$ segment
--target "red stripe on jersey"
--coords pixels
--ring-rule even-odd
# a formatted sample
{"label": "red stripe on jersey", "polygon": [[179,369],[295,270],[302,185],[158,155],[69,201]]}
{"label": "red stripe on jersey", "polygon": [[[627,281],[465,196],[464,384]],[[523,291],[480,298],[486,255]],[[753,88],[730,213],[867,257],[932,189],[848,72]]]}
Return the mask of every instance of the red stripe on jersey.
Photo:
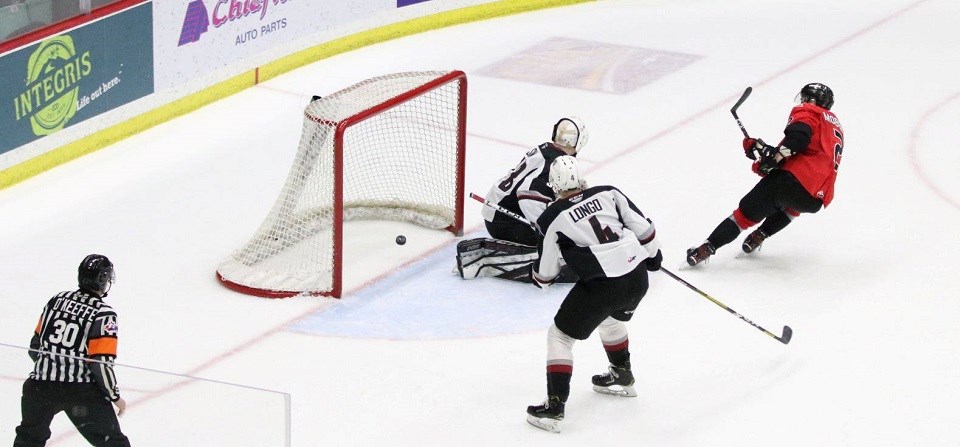
{"label": "red stripe on jersey", "polygon": [[532,200],[537,201],[550,204],[551,200],[549,198],[541,195],[521,194],[517,194],[518,200]]}
{"label": "red stripe on jersey", "polygon": [[547,373],[561,373],[572,374],[572,365],[558,364],[553,364],[551,365],[547,365]]}
{"label": "red stripe on jersey", "polygon": [[742,211],[738,207],[733,213],[733,217],[736,223],[741,230],[744,230],[753,226],[756,225],[757,222],[751,220],[746,217]]}
{"label": "red stripe on jersey", "polygon": [[640,243],[644,245],[648,244],[649,243],[656,237],[656,231],[654,230],[649,237],[645,238],[642,240],[640,240]]}
{"label": "red stripe on jersey", "polygon": [[604,349],[608,352],[613,352],[625,350],[628,348],[628,344],[629,340],[624,340],[623,342],[613,345],[608,345],[604,344]]}

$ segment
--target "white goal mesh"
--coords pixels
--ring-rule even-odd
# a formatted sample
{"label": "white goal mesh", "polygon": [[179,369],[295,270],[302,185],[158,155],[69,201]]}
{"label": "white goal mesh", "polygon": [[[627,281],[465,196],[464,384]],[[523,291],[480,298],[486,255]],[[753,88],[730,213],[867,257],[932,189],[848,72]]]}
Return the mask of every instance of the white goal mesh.
{"label": "white goal mesh", "polygon": [[466,79],[462,71],[447,72],[408,72],[375,77],[311,102],[306,108],[302,134],[297,155],[277,202],[252,239],[219,266],[217,275],[225,285],[241,292],[270,297],[280,297],[306,293],[340,296],[342,249],[342,226],[344,220],[377,219],[400,220],[435,229],[446,229],[458,234],[462,231],[463,170],[465,130]]}

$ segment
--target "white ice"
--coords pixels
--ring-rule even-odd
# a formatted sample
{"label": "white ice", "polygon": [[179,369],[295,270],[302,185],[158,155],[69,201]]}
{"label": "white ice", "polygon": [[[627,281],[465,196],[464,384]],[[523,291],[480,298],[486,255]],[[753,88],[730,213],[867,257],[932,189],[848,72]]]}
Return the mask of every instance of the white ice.
{"label": "white ice", "polygon": [[[87,253],[105,253],[116,263],[118,280],[109,298],[121,317],[121,362],[291,393],[293,446],[372,445],[941,446],[960,445],[960,393],[958,259],[960,248],[960,153],[956,150],[960,112],[960,3],[950,0],[808,1],[602,1],[490,20],[419,34],[323,60],[173,120],[0,192],[0,343],[26,345],[46,298],[74,286],[76,265]],[[707,269],[680,272],[685,279],[774,333],[789,324],[796,333],[785,347],[664,275],[654,273],[650,290],[629,327],[639,398],[625,399],[593,393],[588,378],[607,366],[597,337],[576,344],[572,388],[562,434],[545,433],[526,424],[524,409],[545,397],[545,333],[567,287],[547,290],[493,280],[462,281],[450,274],[456,237],[388,222],[351,226],[366,242],[348,247],[344,299],[305,297],[276,301],[240,295],[222,287],[213,276],[217,264],[251,235],[268,211],[290,166],[299,136],[302,108],[310,98],[389,71],[460,68],[470,76],[466,189],[481,194],[530,147],[547,139],[551,124],[564,113],[580,115],[593,131],[583,155],[590,183],[618,185],[656,223],[669,268],[681,264],[685,248],[701,242],[757,180],[740,150],[741,133],[727,110],[746,85],[756,90],[739,111],[748,131],[769,141],[779,139],[795,93],[808,81],[831,85],[847,139],[834,204],[816,215],[804,215],[766,244],[759,256],[737,259],[739,241],[720,250]],[[475,74],[511,54],[557,37],[697,55],[695,63],[623,95],[513,81]],[[189,422],[236,445],[249,445],[248,435],[261,427],[218,422],[227,410],[259,403],[159,388],[148,399],[133,392],[123,425],[136,446],[201,445],[178,429]],[[10,443],[19,418],[19,376],[4,376],[0,415],[0,443]],[[483,234],[477,202],[467,201],[467,236]],[[55,445],[83,445],[61,415]],[[5,369],[27,374],[30,360],[20,353],[2,357]],[[178,410],[207,406],[202,420],[179,421]],[[121,387],[144,388],[135,375],[119,371]],[[544,61],[542,71],[569,63],[568,55]],[[393,244],[396,234],[406,234],[406,246]]]}

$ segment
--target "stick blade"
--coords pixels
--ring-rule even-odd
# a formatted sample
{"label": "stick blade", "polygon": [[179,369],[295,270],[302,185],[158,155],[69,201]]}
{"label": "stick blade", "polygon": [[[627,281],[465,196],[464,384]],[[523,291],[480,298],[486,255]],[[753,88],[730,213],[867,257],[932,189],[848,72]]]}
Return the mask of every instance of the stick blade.
{"label": "stick blade", "polygon": [[792,329],[788,326],[784,326],[782,336],[778,338],[783,344],[788,344],[790,341],[792,337],[793,333]]}
{"label": "stick blade", "polygon": [[752,87],[747,87],[739,99],[729,111],[736,117],[736,111],[750,95],[752,92]]}

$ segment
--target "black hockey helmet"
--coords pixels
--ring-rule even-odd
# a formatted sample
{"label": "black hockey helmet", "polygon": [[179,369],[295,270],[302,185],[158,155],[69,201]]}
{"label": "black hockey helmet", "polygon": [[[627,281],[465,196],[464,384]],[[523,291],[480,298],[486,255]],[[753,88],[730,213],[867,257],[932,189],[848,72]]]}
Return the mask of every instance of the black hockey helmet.
{"label": "black hockey helmet", "polygon": [[115,276],[114,267],[111,261],[105,256],[97,254],[91,254],[84,258],[78,269],[78,281],[80,289],[95,293],[105,297],[115,280]]}
{"label": "black hockey helmet", "polygon": [[809,102],[811,99],[819,106],[829,110],[834,103],[834,95],[831,89],[827,86],[821,83],[809,83],[803,87],[798,95],[799,102]]}

